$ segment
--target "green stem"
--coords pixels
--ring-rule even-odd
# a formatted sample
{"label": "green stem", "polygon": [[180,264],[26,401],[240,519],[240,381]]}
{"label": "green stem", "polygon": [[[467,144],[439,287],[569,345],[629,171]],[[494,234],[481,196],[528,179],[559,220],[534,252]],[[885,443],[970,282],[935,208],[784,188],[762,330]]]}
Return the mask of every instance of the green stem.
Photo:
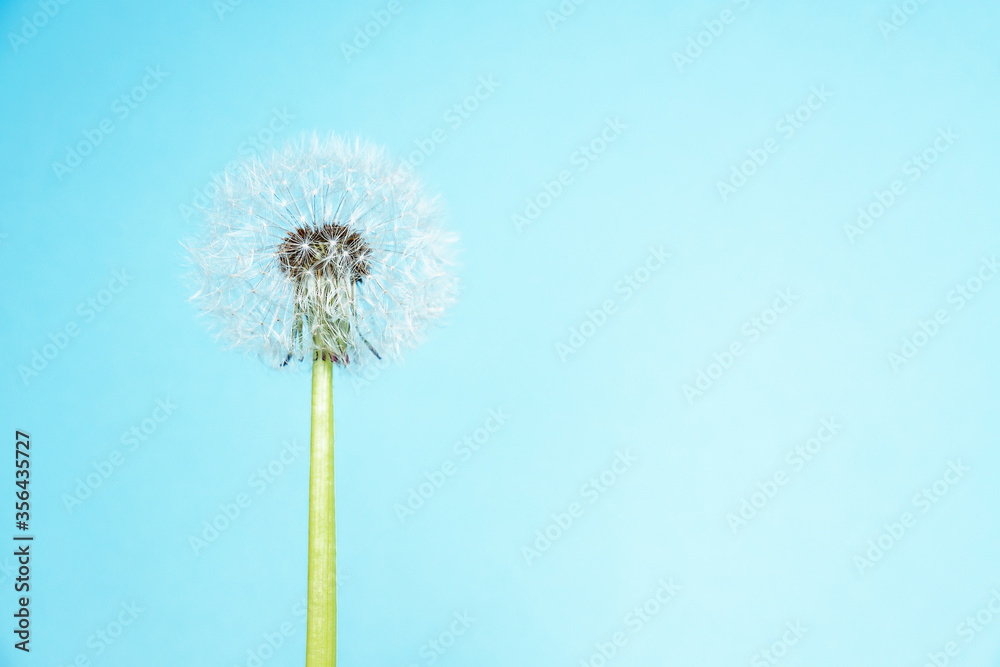
{"label": "green stem", "polygon": [[309,498],[309,548],[308,571],[307,644],[306,667],[336,667],[336,548],[334,470],[334,435],[332,381],[333,364],[328,353],[315,353],[312,380],[312,411]]}

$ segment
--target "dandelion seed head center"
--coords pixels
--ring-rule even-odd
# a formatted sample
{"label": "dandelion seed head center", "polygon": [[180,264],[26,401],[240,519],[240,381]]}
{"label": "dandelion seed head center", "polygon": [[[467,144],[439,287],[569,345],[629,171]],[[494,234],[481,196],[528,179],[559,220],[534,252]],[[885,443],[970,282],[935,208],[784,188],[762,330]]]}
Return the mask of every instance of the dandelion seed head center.
{"label": "dandelion seed head center", "polygon": [[347,226],[336,223],[326,223],[316,227],[306,225],[289,232],[279,245],[276,252],[280,269],[288,276],[300,280],[310,275],[344,279],[359,282],[370,273],[369,261],[372,251],[361,235]]}

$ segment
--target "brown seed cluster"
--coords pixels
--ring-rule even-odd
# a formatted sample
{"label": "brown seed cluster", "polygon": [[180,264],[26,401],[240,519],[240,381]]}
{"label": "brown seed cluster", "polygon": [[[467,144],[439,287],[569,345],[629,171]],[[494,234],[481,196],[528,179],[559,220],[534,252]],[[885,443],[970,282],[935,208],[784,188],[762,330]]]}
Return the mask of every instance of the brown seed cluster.
{"label": "brown seed cluster", "polygon": [[311,275],[342,279],[346,278],[354,282],[359,282],[370,273],[369,260],[371,249],[360,235],[346,226],[336,223],[327,223],[317,227],[303,226],[289,233],[279,245],[276,254],[281,270],[294,279],[301,280]]}

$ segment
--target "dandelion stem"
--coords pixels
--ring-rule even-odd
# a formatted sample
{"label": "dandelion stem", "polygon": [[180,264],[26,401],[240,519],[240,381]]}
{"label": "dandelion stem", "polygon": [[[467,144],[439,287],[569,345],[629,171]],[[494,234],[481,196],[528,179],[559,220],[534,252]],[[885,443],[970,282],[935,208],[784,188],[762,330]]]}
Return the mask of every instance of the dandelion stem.
{"label": "dandelion stem", "polygon": [[332,375],[333,369],[332,354],[318,352],[314,354],[312,381],[312,408],[309,501],[309,531],[307,641],[306,667],[336,667],[336,547],[334,471],[334,432]]}

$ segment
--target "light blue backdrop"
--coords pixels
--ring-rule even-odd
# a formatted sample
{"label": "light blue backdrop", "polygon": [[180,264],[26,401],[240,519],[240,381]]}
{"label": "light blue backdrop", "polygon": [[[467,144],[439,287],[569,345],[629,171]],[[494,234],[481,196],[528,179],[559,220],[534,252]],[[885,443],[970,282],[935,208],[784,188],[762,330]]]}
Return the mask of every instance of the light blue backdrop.
{"label": "light blue backdrop", "polygon": [[181,241],[198,228],[192,210],[227,163],[314,130],[364,135],[416,164],[462,238],[462,301],[405,363],[357,381],[336,379],[341,665],[880,665],[997,665],[1000,648],[997,454],[1000,284],[989,268],[1000,250],[997,193],[1000,7],[993,2],[848,1],[839,3],[574,1],[480,3],[402,0],[343,3],[212,0],[162,4],[44,0],[1,4],[0,233],[3,465],[0,541],[14,544],[14,429],[32,434],[32,635],[30,656],[13,649],[13,558],[0,556],[0,664],[57,666],[300,665],[304,663],[309,375],[281,373],[215,345],[186,301]]}

